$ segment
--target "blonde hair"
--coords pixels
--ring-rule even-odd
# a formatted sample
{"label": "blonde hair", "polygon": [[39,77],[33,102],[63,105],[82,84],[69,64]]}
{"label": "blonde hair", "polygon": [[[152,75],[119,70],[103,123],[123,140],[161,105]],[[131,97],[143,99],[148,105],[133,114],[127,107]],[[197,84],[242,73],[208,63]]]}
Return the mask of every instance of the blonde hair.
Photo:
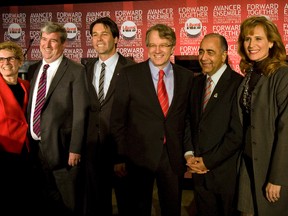
{"label": "blonde hair", "polygon": [[0,50],[8,50],[13,52],[16,59],[17,58],[22,64],[24,61],[24,57],[22,49],[17,43],[10,41],[6,41],[1,43],[0,44]]}

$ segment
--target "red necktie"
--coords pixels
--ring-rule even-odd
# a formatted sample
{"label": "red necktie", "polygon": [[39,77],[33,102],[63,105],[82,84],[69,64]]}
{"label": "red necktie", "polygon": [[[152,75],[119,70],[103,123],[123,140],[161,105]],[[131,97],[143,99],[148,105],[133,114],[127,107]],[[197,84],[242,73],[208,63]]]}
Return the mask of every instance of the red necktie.
{"label": "red necktie", "polygon": [[47,69],[49,68],[49,64],[45,64],[43,68],[43,72],[42,73],[39,81],[37,94],[35,107],[33,121],[33,130],[35,134],[39,137],[40,137],[40,117],[41,111],[45,101],[46,91]]}
{"label": "red necktie", "polygon": [[212,82],[213,82],[211,78],[212,77],[208,77],[206,80],[205,93],[204,92],[203,103],[203,111],[204,111],[211,95],[212,91]]}
{"label": "red necktie", "polygon": [[165,71],[161,70],[159,72],[159,77],[157,87],[157,91],[158,99],[160,103],[164,116],[166,116],[168,111],[169,106],[169,102],[167,93],[165,85],[163,78],[165,73],[163,72]]}

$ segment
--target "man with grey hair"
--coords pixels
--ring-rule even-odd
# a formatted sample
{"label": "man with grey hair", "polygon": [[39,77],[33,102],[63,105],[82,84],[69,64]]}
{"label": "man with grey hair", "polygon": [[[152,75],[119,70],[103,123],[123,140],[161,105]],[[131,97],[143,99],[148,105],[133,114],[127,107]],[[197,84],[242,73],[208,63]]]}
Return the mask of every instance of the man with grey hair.
{"label": "man with grey hair", "polygon": [[148,49],[149,60],[129,66],[122,70],[119,76],[115,91],[115,95],[111,115],[111,130],[117,146],[117,152],[124,161],[119,161],[117,172],[127,171],[129,186],[127,192],[131,206],[127,209],[128,215],[147,216],[151,216],[152,194],[155,179],[158,187],[158,194],[161,211],[162,216],[181,216],[181,194],[182,190],[181,183],[185,170],[185,162],[184,153],[190,146],[183,146],[184,138],[185,120],[193,75],[192,71],[170,62],[170,57],[174,53],[176,42],[176,38],[175,33],[171,27],[163,24],[156,24],[148,29],[146,33],[146,45]]}
{"label": "man with grey hair", "polygon": [[79,215],[77,209],[81,202],[79,179],[82,146],[84,143],[87,113],[89,104],[86,75],[84,66],[71,60],[64,56],[65,43],[67,36],[66,29],[60,24],[53,22],[48,22],[41,28],[40,43],[40,49],[43,59],[37,63],[29,67],[28,74],[33,73],[31,84],[31,89],[28,106],[28,118],[33,158],[38,171],[39,183],[44,200],[40,200],[41,215]]}
{"label": "man with grey hair", "polygon": [[[191,149],[196,157],[192,157],[192,153],[185,155],[189,162],[188,164],[193,173],[194,190],[197,213],[200,216],[236,216],[235,195],[237,179],[237,163],[239,151],[232,152],[225,160],[221,161],[221,156],[226,154],[227,149],[223,149],[225,135],[229,128],[231,115],[235,110],[233,107],[233,102],[236,98],[237,89],[241,82],[243,77],[232,69],[227,62],[228,54],[228,46],[225,37],[217,33],[211,33],[204,36],[200,44],[199,51],[199,63],[202,69],[202,73],[193,80],[189,112],[190,110],[190,124],[191,130],[185,134],[192,139],[193,148]],[[220,149],[219,156],[213,152]],[[191,140],[188,137],[184,140]]]}

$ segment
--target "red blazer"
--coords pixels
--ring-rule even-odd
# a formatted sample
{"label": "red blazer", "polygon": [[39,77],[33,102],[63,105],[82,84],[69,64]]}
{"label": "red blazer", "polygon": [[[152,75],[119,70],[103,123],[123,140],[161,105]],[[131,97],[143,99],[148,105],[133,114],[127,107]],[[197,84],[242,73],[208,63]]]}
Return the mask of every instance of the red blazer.
{"label": "red blazer", "polygon": [[4,80],[0,73],[0,129],[1,127],[0,134],[0,152],[2,151],[11,153],[15,153],[20,154],[23,148],[23,145],[26,143],[28,151],[29,149],[27,134],[28,126],[25,115],[28,102],[29,90],[29,82],[25,80],[18,78],[18,82],[19,82],[24,91],[24,98],[23,107],[20,106],[9,87]]}

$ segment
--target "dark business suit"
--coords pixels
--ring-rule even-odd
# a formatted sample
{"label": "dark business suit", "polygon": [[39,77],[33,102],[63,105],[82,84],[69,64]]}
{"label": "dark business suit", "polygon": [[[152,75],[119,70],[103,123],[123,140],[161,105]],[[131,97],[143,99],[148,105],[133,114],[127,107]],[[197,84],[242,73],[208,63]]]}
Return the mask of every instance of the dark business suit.
{"label": "dark business suit", "polygon": [[[242,79],[242,76],[234,71],[228,66],[217,83],[212,93],[204,112],[202,112],[202,104],[206,78],[203,73],[193,80],[190,106],[192,143],[195,156],[203,156],[208,153],[212,154],[213,150],[221,148],[225,133],[228,131],[233,103],[236,95],[237,89]],[[234,198],[236,186],[237,170],[237,161],[239,154],[238,150],[224,161],[219,160],[219,164],[213,163],[212,168],[207,160],[203,162],[210,171],[206,174],[193,174],[193,179],[196,196],[196,202],[200,207],[200,215],[213,216],[233,215],[232,202],[234,206]],[[216,204],[213,199],[210,199],[210,193],[219,196],[219,200],[223,199],[222,202],[225,203],[224,211],[217,213],[217,209],[213,208]],[[204,200],[207,205],[202,206]],[[218,161],[216,157],[214,161]],[[219,206],[219,210],[223,207]],[[202,202],[197,202],[202,199]]]}
{"label": "dark business suit", "polygon": [[[32,139],[32,149],[36,159],[41,163],[40,170],[46,177],[51,176],[56,179],[56,183],[59,190],[53,192],[54,201],[57,200],[61,203],[63,201],[70,211],[75,212],[77,200],[75,200],[81,196],[76,193],[82,188],[78,185],[80,166],[69,167],[68,162],[69,152],[81,154],[86,134],[87,123],[86,121],[89,103],[88,95],[87,82],[85,72],[85,68],[80,64],[69,59],[64,56],[50,85],[41,114],[41,142]],[[29,67],[28,73],[35,73],[31,82],[31,88],[28,106],[28,118],[30,124],[31,112],[32,98],[35,81],[40,69],[42,61],[41,61]],[[47,211],[51,210],[54,214],[52,206],[48,206]],[[61,213],[60,207],[55,211]],[[58,203],[59,206],[64,206],[62,205]]]}
{"label": "dark business suit", "polygon": [[[104,101],[104,102],[101,108],[96,90],[93,84],[95,63],[100,59],[97,58],[85,63],[88,82],[90,102],[89,119],[85,154],[86,158],[86,172],[87,186],[86,190],[87,196],[87,207],[85,215],[94,215],[100,212],[104,215],[112,215],[112,188],[113,164],[115,159],[115,146],[111,143],[110,124],[110,118],[112,105],[114,97],[115,87],[119,74],[122,68],[128,65],[134,64],[135,62],[119,54],[119,58]],[[118,194],[117,186],[115,189],[117,195],[126,195],[124,194]],[[117,201],[121,201],[120,197]],[[119,202],[119,208],[121,205]]]}
{"label": "dark business suit", "polygon": [[[154,178],[156,178],[162,215],[180,215],[181,189],[180,182],[185,170],[184,151],[190,147],[183,147],[183,140],[185,124],[185,119],[193,74],[191,71],[177,65],[173,65],[174,83],[174,95],[166,117],[165,118],[160,106],[152,79],[149,65],[147,61],[130,66],[123,71],[118,79],[112,111],[111,122],[111,131],[117,145],[118,154],[126,158],[128,169],[128,174],[130,183],[129,191],[131,200],[130,215],[151,215],[151,203]],[[163,146],[164,134],[166,138],[166,143]]]}

